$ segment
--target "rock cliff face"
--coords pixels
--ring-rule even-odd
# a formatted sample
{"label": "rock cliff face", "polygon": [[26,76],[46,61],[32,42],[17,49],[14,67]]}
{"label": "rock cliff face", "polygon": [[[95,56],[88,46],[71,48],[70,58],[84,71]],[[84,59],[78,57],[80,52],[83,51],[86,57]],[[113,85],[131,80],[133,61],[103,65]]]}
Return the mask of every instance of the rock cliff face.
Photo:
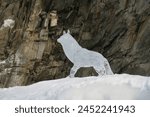
{"label": "rock cliff face", "polygon": [[[150,75],[150,0],[0,0],[0,48],[0,87],[7,87],[19,85],[26,85],[43,80],[55,79],[67,76],[72,65],[70,61],[66,57],[60,45],[55,41],[61,34],[63,29],[70,29],[71,33],[82,47],[102,53],[109,61],[114,73],[126,73],[144,75]],[[81,76],[96,75],[95,71],[91,68],[86,68],[78,70],[77,76]],[[15,21],[13,28],[8,27],[2,28],[5,19],[11,19]]]}

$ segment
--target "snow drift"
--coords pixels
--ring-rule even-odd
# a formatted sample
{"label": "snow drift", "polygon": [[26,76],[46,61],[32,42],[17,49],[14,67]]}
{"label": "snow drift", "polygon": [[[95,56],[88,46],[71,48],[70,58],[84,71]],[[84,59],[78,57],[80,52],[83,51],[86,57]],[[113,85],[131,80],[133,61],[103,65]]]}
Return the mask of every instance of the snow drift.
{"label": "snow drift", "polygon": [[78,99],[99,99],[97,100],[105,99],[110,100],[123,99],[127,100],[128,99],[150,99],[150,77],[148,77],[133,75],[122,74],[120,75],[116,74],[114,75],[108,75],[100,77],[96,77],[92,76],[93,77],[79,78],[66,78],[57,80],[45,81],[41,82],[28,86],[21,86],[9,88],[0,89],[0,99],[15,99],[28,100],[26,99],[32,100],[36,99],[43,100],[58,100],[67,99],[71,100]]}

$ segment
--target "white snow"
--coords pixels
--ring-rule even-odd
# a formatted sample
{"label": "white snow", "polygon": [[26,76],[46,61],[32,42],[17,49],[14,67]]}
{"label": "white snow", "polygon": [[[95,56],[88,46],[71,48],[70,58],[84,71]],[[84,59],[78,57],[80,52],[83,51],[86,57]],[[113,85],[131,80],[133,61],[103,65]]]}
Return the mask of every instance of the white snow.
{"label": "white snow", "polygon": [[1,28],[1,29],[9,27],[12,29],[14,27],[15,23],[15,21],[11,19],[7,19],[5,20],[4,21],[4,22]]}
{"label": "white snow", "polygon": [[0,64],[5,64],[6,63],[5,59],[4,61],[0,61]]}
{"label": "white snow", "polygon": [[87,48],[82,48],[77,42],[70,34],[68,30],[68,33],[64,33],[57,41],[61,44],[65,53],[65,54],[67,57],[74,65],[71,70],[70,73],[70,77],[74,77],[75,74],[80,67],[93,67],[100,76],[103,75],[107,74],[108,75],[112,75],[113,73],[107,60],[103,55],[97,52],[92,51],[85,49]]}
{"label": "white snow", "polygon": [[99,78],[100,77],[93,77],[95,76],[83,78],[65,78],[57,80],[53,80],[40,82],[29,86],[21,86],[9,88],[0,89],[0,99],[20,99],[24,100],[27,99],[31,100],[35,99],[44,100],[63,100],[68,99],[75,100],[84,99],[82,100],[89,99],[93,99],[102,100],[100,99],[108,100],[125,99],[123,100],[132,99],[142,99],[147,100],[145,99],[150,99],[150,77],[139,76],[137,75],[120,74],[117,74],[113,75],[106,75]]}

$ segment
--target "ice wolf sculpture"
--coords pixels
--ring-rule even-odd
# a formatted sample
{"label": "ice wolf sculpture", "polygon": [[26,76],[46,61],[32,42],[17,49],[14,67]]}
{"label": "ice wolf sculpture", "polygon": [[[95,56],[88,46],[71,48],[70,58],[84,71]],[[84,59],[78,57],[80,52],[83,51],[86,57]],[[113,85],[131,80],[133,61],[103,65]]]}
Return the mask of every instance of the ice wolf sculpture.
{"label": "ice wolf sculpture", "polygon": [[67,58],[75,65],[71,68],[70,73],[70,77],[74,77],[77,71],[80,67],[93,67],[95,69],[99,76],[106,75],[112,75],[113,73],[107,60],[104,56],[99,53],[92,51],[86,49],[81,47],[74,38],[70,35],[70,31],[68,29],[68,32],[63,32],[63,34],[59,39],[58,37],[57,42],[59,42],[62,46],[66,56],[67,56]]}

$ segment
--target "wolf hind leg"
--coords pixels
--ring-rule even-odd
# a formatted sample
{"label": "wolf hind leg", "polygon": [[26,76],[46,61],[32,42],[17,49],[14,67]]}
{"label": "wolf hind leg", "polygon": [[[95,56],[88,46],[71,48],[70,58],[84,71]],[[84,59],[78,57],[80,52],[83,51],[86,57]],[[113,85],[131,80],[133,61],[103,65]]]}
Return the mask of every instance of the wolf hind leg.
{"label": "wolf hind leg", "polygon": [[109,75],[113,75],[115,73],[113,73],[109,64],[108,61],[105,61],[104,64],[106,70],[106,74]]}

